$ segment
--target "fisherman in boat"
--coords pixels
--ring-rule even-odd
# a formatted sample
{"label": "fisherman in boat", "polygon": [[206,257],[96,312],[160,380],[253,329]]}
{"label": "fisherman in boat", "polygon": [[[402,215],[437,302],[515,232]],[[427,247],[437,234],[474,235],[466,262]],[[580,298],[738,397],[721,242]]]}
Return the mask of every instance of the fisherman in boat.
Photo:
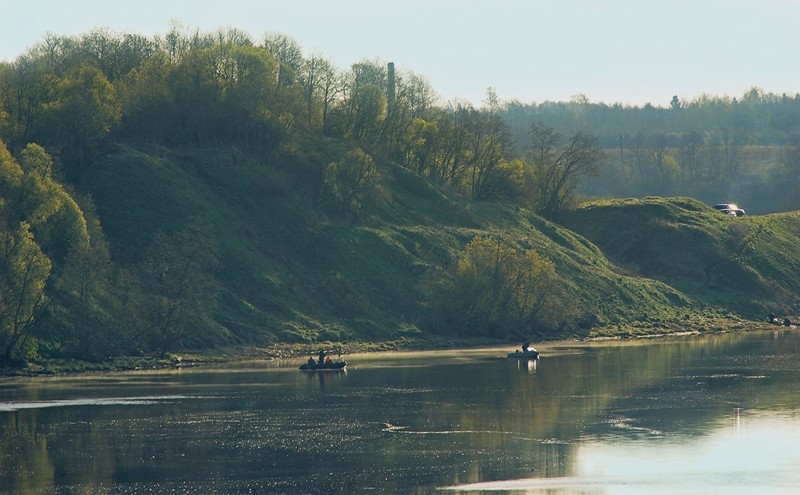
{"label": "fisherman in boat", "polygon": [[522,345],[522,352],[527,352],[529,351],[530,343],[531,342],[527,341]]}
{"label": "fisherman in boat", "polygon": [[320,350],[319,353],[318,358],[318,362],[319,364],[323,364],[325,362],[325,358],[326,354],[324,350]]}
{"label": "fisherman in boat", "polygon": [[314,365],[315,363],[315,361],[312,355],[311,357],[309,357],[307,364],[310,365]]}

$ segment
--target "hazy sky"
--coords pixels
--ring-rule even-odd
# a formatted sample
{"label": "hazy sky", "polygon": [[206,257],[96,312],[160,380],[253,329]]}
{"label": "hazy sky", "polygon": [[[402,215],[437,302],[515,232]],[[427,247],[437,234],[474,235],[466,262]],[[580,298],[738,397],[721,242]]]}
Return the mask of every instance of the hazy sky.
{"label": "hazy sky", "polygon": [[147,36],[164,35],[174,19],[187,28],[210,32],[222,27],[238,27],[260,41],[265,33],[276,32],[291,36],[309,54],[323,55],[341,69],[366,59],[394,63],[399,71],[412,71],[427,79],[443,100],[460,99],[481,105],[488,87],[493,87],[500,99],[525,102],[568,101],[573,95],[584,94],[592,102],[667,105],[673,94],[688,100],[702,94],[738,96],[755,85],[770,93],[800,93],[800,0],[393,0],[223,0],[0,0],[0,60],[11,61],[42,39],[46,32],[72,36],[102,27],[117,32],[133,32]]}

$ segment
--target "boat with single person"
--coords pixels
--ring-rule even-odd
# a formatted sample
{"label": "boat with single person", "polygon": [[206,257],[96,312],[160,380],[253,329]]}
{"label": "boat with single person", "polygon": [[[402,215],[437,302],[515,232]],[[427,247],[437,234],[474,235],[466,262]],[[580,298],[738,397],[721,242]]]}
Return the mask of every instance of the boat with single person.
{"label": "boat with single person", "polygon": [[538,359],[540,352],[534,349],[529,349],[525,351],[517,350],[513,352],[507,354],[507,358],[526,359]]}
{"label": "boat with single person", "polygon": [[521,349],[517,349],[513,352],[507,355],[508,358],[525,359],[538,359],[540,352],[531,346],[531,341],[527,341],[522,344]]}

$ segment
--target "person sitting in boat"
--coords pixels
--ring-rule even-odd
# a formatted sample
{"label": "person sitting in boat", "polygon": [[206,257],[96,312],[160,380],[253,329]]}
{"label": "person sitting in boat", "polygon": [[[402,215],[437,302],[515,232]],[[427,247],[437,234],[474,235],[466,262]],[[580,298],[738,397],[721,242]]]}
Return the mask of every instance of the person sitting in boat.
{"label": "person sitting in boat", "polygon": [[315,360],[314,360],[313,356],[309,357],[307,364],[308,363],[309,365],[313,365],[315,364]]}
{"label": "person sitting in boat", "polygon": [[522,352],[527,352],[529,351],[530,343],[531,342],[527,341],[522,345]]}
{"label": "person sitting in boat", "polygon": [[333,363],[332,362],[332,361],[330,357],[326,357],[325,362],[327,364]]}
{"label": "person sitting in boat", "polygon": [[318,362],[319,364],[323,364],[325,359],[326,354],[324,350],[320,350],[319,353],[318,358]]}

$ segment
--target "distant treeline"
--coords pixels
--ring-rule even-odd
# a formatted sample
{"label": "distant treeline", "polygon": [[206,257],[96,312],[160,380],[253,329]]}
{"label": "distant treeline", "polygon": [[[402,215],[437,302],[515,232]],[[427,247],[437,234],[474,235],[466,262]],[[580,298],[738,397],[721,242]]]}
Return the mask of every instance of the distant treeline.
{"label": "distant treeline", "polygon": [[608,151],[602,174],[583,190],[586,194],[613,196],[674,195],[690,196],[709,202],[740,201],[755,212],[791,210],[800,207],[797,179],[800,175],[800,94],[770,94],[754,86],[740,97],[701,95],[689,101],[681,100],[675,95],[666,106],[628,106],[620,104],[591,103],[581,94],[566,102],[547,102],[531,105],[515,101],[503,104],[504,116],[518,142],[525,142],[532,121],[539,122],[563,132],[581,131],[595,136],[602,147]]}

